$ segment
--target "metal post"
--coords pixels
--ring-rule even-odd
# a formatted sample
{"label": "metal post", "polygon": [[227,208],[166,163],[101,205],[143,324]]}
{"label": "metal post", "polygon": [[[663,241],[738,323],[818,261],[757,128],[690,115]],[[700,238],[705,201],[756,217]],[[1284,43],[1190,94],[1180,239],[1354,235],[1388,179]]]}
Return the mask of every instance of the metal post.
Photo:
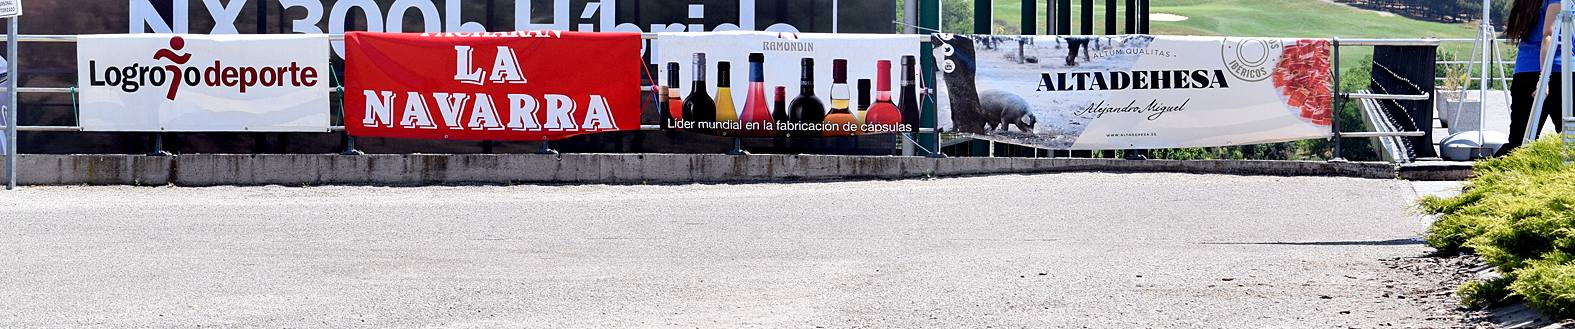
{"label": "metal post", "polygon": [[[1572,99],[1572,75],[1572,61],[1571,56],[1575,54],[1575,49],[1570,48],[1575,45],[1575,25],[1575,15],[1570,6],[1571,1],[1563,0],[1559,24],[1563,26],[1563,32],[1559,34],[1559,48],[1562,65],[1559,71],[1561,81],[1562,110],[1559,114],[1568,114],[1575,106],[1575,99]],[[1538,115],[1532,119],[1537,122],[1542,120],[1542,116]]]}
{"label": "metal post", "polygon": [[[1566,43],[1562,44],[1561,49],[1564,49],[1564,68],[1560,68],[1565,79],[1561,82],[1564,87],[1564,117],[1564,125],[1561,129],[1564,134],[1564,146],[1568,148],[1575,145],[1575,107],[1570,106],[1570,69],[1575,69],[1570,67],[1570,47],[1575,47],[1575,36],[1567,36]],[[1564,15],[1568,18],[1561,24],[1565,31],[1575,30],[1575,12],[1575,8],[1570,8],[1570,1],[1564,2]],[[1572,157],[1566,156],[1563,161],[1567,163],[1575,161]]]}
{"label": "metal post", "polygon": [[745,156],[751,154],[742,148],[742,138],[736,137],[733,140],[733,149],[725,153],[728,155],[737,156]]}
{"label": "metal post", "polygon": [[1021,25],[1020,35],[1037,35],[1037,4],[1036,0],[1022,0],[1021,7]]}
{"label": "metal post", "polygon": [[1151,33],[1150,28],[1151,21],[1150,14],[1150,0],[1138,0],[1140,3],[1138,9],[1141,9],[1139,17],[1140,30],[1142,34],[1147,34]]}
{"label": "metal post", "polygon": [[172,156],[173,154],[164,150],[162,139],[162,132],[156,132],[152,134],[153,144],[153,148],[150,152],[145,155],[149,156]]}
{"label": "metal post", "polygon": [[340,155],[364,155],[365,153],[361,151],[356,149],[355,142],[355,137],[346,134],[344,137],[344,143],[345,147],[340,153]]}
{"label": "metal post", "polygon": [[[919,24],[918,19],[918,1],[912,0],[904,1],[904,8],[902,9],[904,14],[904,25],[902,28],[905,34],[918,34],[918,28]],[[635,3],[639,3],[639,1],[635,1]]]}
{"label": "metal post", "polygon": [[1057,27],[1059,23],[1057,6],[1058,0],[1045,0],[1045,6],[1046,19],[1045,24],[1045,35],[1057,35],[1058,31]]}
{"label": "metal post", "polygon": [[[1565,97],[1563,107],[1558,115],[1562,115],[1563,127],[1558,127],[1562,131],[1563,141],[1568,147],[1575,143],[1575,129],[1570,129],[1575,126],[1575,106],[1571,106],[1572,100],[1568,99],[1571,95],[1571,74],[1572,70],[1570,57],[1572,53],[1571,47],[1575,47],[1575,36],[1569,31],[1575,31],[1575,8],[1570,0],[1562,0],[1561,5],[1561,20],[1556,29],[1565,32],[1555,34],[1560,36],[1560,48],[1563,53],[1563,65],[1560,70],[1563,78],[1561,82],[1563,96]],[[1566,154],[1565,163],[1575,161],[1570,155]],[[1533,121],[1541,121],[1542,114],[1533,116]]]}
{"label": "metal post", "polygon": [[1071,0],[1052,0],[1054,1],[1058,1],[1055,9],[1056,21],[1056,30],[1055,35],[1070,35],[1072,29]]}
{"label": "metal post", "polygon": [[1137,23],[1137,17],[1138,9],[1136,0],[1126,0],[1125,4],[1127,9],[1125,13],[1125,30],[1127,34],[1138,34]]}
{"label": "metal post", "polygon": [[1081,35],[1094,35],[1094,0],[1081,0],[1080,5],[1081,20],[1080,24],[1081,30]]}
{"label": "metal post", "polygon": [[1489,68],[1494,66],[1503,67],[1496,62],[1497,58],[1493,54],[1497,52],[1496,43],[1496,36],[1491,18],[1491,0],[1483,0],[1482,15],[1482,22],[1480,26],[1478,39],[1481,44],[1481,58],[1483,62],[1481,70],[1479,85],[1479,117],[1477,133],[1477,146],[1472,157],[1477,158],[1484,158],[1491,155],[1486,153],[1487,145],[1485,138],[1486,128],[1486,119],[1488,90],[1493,78],[1493,71]]}
{"label": "metal post", "polygon": [[1340,41],[1339,36],[1332,39],[1332,66],[1333,70],[1332,75],[1333,79],[1332,84],[1333,95],[1331,117],[1331,139],[1333,143],[1333,153],[1329,162],[1347,162],[1342,156],[1342,146],[1343,140],[1341,136],[1342,132],[1340,126],[1340,113],[1343,108],[1342,102],[1344,98],[1341,89]]}
{"label": "metal post", "polygon": [[17,182],[17,159],[20,147],[17,141],[18,113],[18,81],[20,77],[18,70],[18,55],[17,35],[18,26],[17,17],[7,18],[8,31],[7,42],[7,54],[8,64],[7,73],[8,77],[6,82],[8,89],[7,93],[9,97],[6,105],[7,127],[5,133],[7,152],[6,164],[7,178],[7,190],[16,190]]}
{"label": "metal post", "polygon": [[544,138],[541,145],[540,149],[535,154],[542,155],[559,155],[560,152],[550,147],[550,142]]}
{"label": "metal post", "polygon": [[994,34],[992,29],[993,21],[993,2],[990,0],[974,0],[974,17],[975,15],[973,30],[973,34]]}
{"label": "metal post", "polygon": [[1110,35],[1114,35],[1119,34],[1117,22],[1118,21],[1117,12],[1118,5],[1117,0],[1105,0],[1105,34]]}
{"label": "metal post", "polygon": [[[922,74],[920,78],[921,86],[923,108],[920,123],[920,128],[938,128],[937,109],[937,103],[934,97],[935,93],[936,80],[934,56],[919,56]],[[941,25],[940,14],[940,0],[907,0],[920,2],[919,9],[918,24],[921,28],[935,29]],[[945,157],[939,149],[940,141],[939,129],[935,129],[933,133],[918,134],[920,144],[937,146],[930,149],[927,157]],[[931,43],[926,42],[921,45],[921,54],[930,54],[935,49]]]}

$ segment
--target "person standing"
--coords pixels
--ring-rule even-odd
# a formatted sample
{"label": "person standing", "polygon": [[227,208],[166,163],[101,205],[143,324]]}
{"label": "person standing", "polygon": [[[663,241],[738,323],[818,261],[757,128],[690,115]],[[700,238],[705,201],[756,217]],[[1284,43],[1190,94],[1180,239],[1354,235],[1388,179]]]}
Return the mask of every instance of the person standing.
{"label": "person standing", "polygon": [[[1538,92],[1537,88],[1541,77],[1542,64],[1546,58],[1554,58],[1553,73],[1558,72],[1561,66],[1558,56],[1557,39],[1552,37],[1555,20],[1561,9],[1560,0],[1514,0],[1505,34],[1507,39],[1518,42],[1518,52],[1511,84],[1511,124],[1508,143],[1502,146],[1494,156],[1504,156],[1520,146],[1525,138],[1527,127],[1531,121],[1532,109]],[[1549,80],[1548,91],[1542,115],[1534,120],[1543,120],[1547,117],[1553,118],[1556,129],[1562,129],[1561,93],[1557,92],[1562,84],[1560,75],[1554,73]]]}

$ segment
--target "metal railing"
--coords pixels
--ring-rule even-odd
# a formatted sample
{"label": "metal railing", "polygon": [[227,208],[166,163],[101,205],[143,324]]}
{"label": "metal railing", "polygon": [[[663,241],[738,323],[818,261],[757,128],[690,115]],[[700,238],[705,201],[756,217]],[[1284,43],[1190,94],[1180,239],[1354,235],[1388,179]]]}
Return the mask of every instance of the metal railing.
{"label": "metal railing", "polygon": [[[1346,99],[1422,100],[1431,99],[1431,95],[1393,95],[1362,93],[1339,93],[1340,67],[1339,60],[1341,47],[1367,46],[1434,46],[1453,39],[1399,39],[1365,38],[1347,39],[1333,38],[1333,60],[1335,98],[1334,102],[1335,120],[1332,120],[1332,139],[1384,137],[1411,137],[1424,136],[1425,132],[1416,131],[1398,132],[1350,132],[1342,131],[1338,119],[1338,111],[1342,111],[1342,102]],[[18,42],[71,43],[79,39],[74,35],[18,35]],[[79,123],[75,126],[17,126],[18,131],[39,132],[79,132],[83,130]],[[18,87],[18,93],[77,93],[76,87]],[[1334,155],[1331,161],[1342,161],[1340,142],[1334,145]],[[918,128],[915,133],[937,133],[939,129],[929,128]],[[660,130],[660,125],[642,125],[640,130]],[[642,39],[653,40],[659,36],[654,33],[642,33]],[[342,41],[345,36],[340,34],[329,35],[330,41]],[[930,40],[928,35],[917,35],[916,40],[921,43],[926,43]],[[331,126],[329,130],[333,132],[344,132],[345,126]],[[641,86],[643,92],[654,91],[654,86]],[[335,93],[342,92],[342,87],[336,87],[329,92]],[[353,150],[353,136],[347,148]]]}
{"label": "metal railing", "polygon": [[[78,35],[17,35],[17,42],[42,43],[75,43],[78,39]],[[17,131],[24,132],[81,132],[80,118],[74,118],[79,122],[76,126],[17,126]],[[17,87],[17,93],[66,94],[75,94],[79,90],[74,87]],[[661,131],[661,125],[641,125],[641,131]],[[641,33],[641,38],[645,40],[654,40],[658,38],[658,33]],[[329,41],[343,41],[345,37],[343,34],[328,34]],[[917,128],[914,133],[935,133],[938,129],[930,128]],[[929,35],[917,35],[917,41],[921,43],[927,43],[931,40]],[[329,132],[343,132],[347,129],[343,126],[329,126]],[[647,85],[640,86],[642,92],[656,92],[655,86]],[[330,93],[344,93],[341,85],[330,89]],[[0,92],[9,91],[6,87],[0,86]],[[0,124],[0,130],[8,128],[8,126]],[[351,150],[345,152],[353,151],[353,140]]]}
{"label": "metal railing", "polygon": [[[1450,60],[1446,61],[1436,61],[1435,65],[1464,65],[1481,64],[1481,62],[1477,62],[1457,60]],[[1449,39],[1435,39],[1443,43],[1473,43],[1477,41],[1476,39],[1469,39],[1451,38]],[[1469,75],[1463,79],[1469,84],[1471,80],[1479,83],[1484,80],[1481,76]],[[1513,67],[1516,63],[1513,61],[1494,61],[1494,65]],[[1507,83],[1512,80],[1512,77],[1498,77],[1488,79],[1500,83]],[[1435,81],[1440,82],[1451,80],[1447,77],[1435,77]],[[1495,39],[1494,41],[1500,43],[1509,43],[1508,39]]]}
{"label": "metal railing", "polygon": [[[1426,93],[1414,95],[1397,94],[1378,94],[1362,92],[1344,93],[1340,90],[1340,74],[1342,70],[1340,63],[1340,51],[1342,47],[1408,46],[1436,46],[1443,42],[1439,39],[1344,39],[1336,37],[1332,40],[1333,86],[1333,100],[1331,125],[1333,145],[1333,153],[1330,162],[1345,162],[1343,155],[1342,139],[1347,138],[1419,137],[1426,136],[1427,131],[1386,131],[1364,132],[1349,132],[1343,131],[1340,124],[1339,115],[1344,109],[1344,102],[1349,99],[1366,100],[1399,100],[1424,101],[1432,99],[1432,95]],[[1370,122],[1379,118],[1364,118]]]}

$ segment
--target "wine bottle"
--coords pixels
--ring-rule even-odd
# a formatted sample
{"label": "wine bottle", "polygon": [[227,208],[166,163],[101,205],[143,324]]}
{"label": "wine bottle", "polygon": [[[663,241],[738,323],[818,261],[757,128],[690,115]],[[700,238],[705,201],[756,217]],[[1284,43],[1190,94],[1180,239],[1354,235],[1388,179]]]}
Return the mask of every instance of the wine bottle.
{"label": "wine bottle", "polygon": [[739,121],[737,111],[731,91],[731,63],[726,61],[722,61],[718,63],[718,92],[715,104],[714,120],[720,125],[716,131],[719,135],[726,136],[734,136],[737,132],[737,128],[733,128]]}
{"label": "wine bottle", "polygon": [[866,115],[866,122],[872,130],[868,133],[887,133],[895,131],[897,125],[902,124],[903,116],[901,112],[892,101],[891,92],[891,68],[892,64],[890,60],[879,60],[877,64],[877,76],[876,101],[871,106]]}
{"label": "wine bottle", "polygon": [[843,59],[834,59],[833,64],[833,83],[830,94],[831,106],[823,121],[827,127],[823,132],[823,136],[836,137],[853,136],[857,134],[857,119],[849,109],[851,97],[847,83],[847,61]]}
{"label": "wine bottle", "polygon": [[[794,98],[789,107],[789,121],[795,124],[818,124],[824,120],[825,112],[825,104],[814,94],[814,59],[805,57],[802,61],[802,74],[800,94]],[[789,137],[815,137],[820,135],[819,131],[799,129],[789,129]]]}
{"label": "wine bottle", "polygon": [[[668,123],[671,119],[671,115],[667,110],[668,88],[663,84],[660,76],[653,76],[651,80],[652,87],[655,94],[654,98],[657,100],[653,106],[655,114],[658,118],[658,124],[662,129],[666,129]],[[648,72],[660,72],[661,65],[657,64],[650,64],[647,69]],[[647,115],[642,113],[642,122]],[[642,99],[642,104],[645,102]]]}
{"label": "wine bottle", "polygon": [[705,54],[697,52],[694,56],[694,77],[693,90],[685,99],[683,107],[683,118],[695,125],[695,131],[706,133],[712,132],[711,126],[715,123],[716,103],[706,92],[706,65]]}
{"label": "wine bottle", "polygon": [[871,86],[872,81],[869,79],[858,79],[858,93],[859,97],[856,114],[859,119],[859,123],[862,124],[866,122],[867,112],[872,103]]}
{"label": "wine bottle", "polygon": [[773,105],[774,109],[773,113],[774,129],[776,136],[781,137],[787,137],[788,131],[781,125],[789,121],[789,116],[787,113],[786,86],[774,86],[775,99]]}
{"label": "wine bottle", "polygon": [[663,126],[677,130],[682,130],[678,122],[684,120],[682,115],[683,103],[680,85],[680,64],[676,62],[670,62],[668,65],[668,98],[666,101],[666,108],[663,116],[671,119],[663,121]]}
{"label": "wine bottle", "polygon": [[901,105],[902,122],[910,129],[917,129],[920,123],[921,111],[920,109],[921,105],[918,101],[918,93],[915,81],[917,74],[917,65],[915,56],[903,56],[903,72],[901,89],[902,97],[900,105]]}
{"label": "wine bottle", "polygon": [[[760,53],[752,53],[749,58],[749,83],[744,110],[740,121],[745,127],[743,136],[768,137],[774,135],[771,129],[766,129],[773,124],[771,111],[768,107],[763,74],[764,55]],[[779,109],[783,106],[778,104]]]}

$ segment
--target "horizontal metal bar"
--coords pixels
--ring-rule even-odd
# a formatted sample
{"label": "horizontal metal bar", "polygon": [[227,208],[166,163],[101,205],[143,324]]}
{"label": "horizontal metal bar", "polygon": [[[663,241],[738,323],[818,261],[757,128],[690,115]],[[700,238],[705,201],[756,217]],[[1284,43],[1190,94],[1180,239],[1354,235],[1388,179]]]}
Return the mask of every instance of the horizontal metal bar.
{"label": "horizontal metal bar", "polygon": [[1338,39],[1340,46],[1436,46],[1440,44],[1439,39],[1343,39]]}
{"label": "horizontal metal bar", "polygon": [[[18,93],[71,93],[73,88],[66,87],[18,87]],[[0,94],[9,90],[9,88],[0,86]]]}
{"label": "horizontal metal bar", "polygon": [[[660,125],[642,125],[640,130],[649,131],[654,131],[661,130]],[[340,132],[345,131],[345,126],[330,126],[328,130],[335,132]],[[62,128],[71,128],[76,130],[33,130],[36,131],[80,131],[81,127],[59,127]],[[921,128],[916,132],[925,133],[932,133],[936,131],[936,129],[930,128]],[[29,126],[20,126],[19,131],[28,131]],[[45,128],[57,128],[55,127],[42,127]],[[0,130],[5,127],[0,126]]]}
{"label": "horizontal metal bar", "polygon": [[[1441,42],[1454,43],[1473,43],[1479,40],[1472,38],[1441,38],[1439,39],[1435,39]],[[1497,42],[1507,43],[1510,42],[1506,39],[1493,39]]]}
{"label": "horizontal metal bar", "polygon": [[66,42],[64,43],[76,42],[78,36],[74,35],[17,35],[17,42]]}
{"label": "horizontal metal bar", "polygon": [[1423,101],[1431,99],[1431,95],[1427,93],[1416,95],[1395,95],[1381,94],[1359,93],[1351,93],[1344,95],[1348,98],[1357,99],[1392,100],[1404,100]]}
{"label": "horizontal metal bar", "polygon": [[1408,131],[1406,132],[1344,132],[1340,133],[1340,137],[1345,138],[1359,138],[1382,137],[1421,137],[1426,135],[1426,132],[1416,131]]}
{"label": "horizontal metal bar", "polygon": [[[78,35],[18,35],[18,42],[57,42],[66,43],[77,42]],[[343,34],[328,34],[329,41],[343,41],[345,37]],[[930,35],[924,34],[915,34],[914,36],[922,43],[926,43],[930,41]],[[641,38],[645,40],[654,40],[658,38],[658,34],[654,33],[642,33]]]}
{"label": "horizontal metal bar", "polygon": [[[73,88],[67,87],[21,87],[17,89],[19,93],[50,93],[67,94],[73,92]],[[338,88],[330,90],[330,93],[339,93],[343,91]],[[0,87],[0,93],[8,92],[8,88]]]}
{"label": "horizontal metal bar", "polygon": [[[1436,64],[1476,64],[1481,62],[1473,61],[1437,61]],[[1497,64],[1504,65],[1512,65],[1516,63],[1512,61],[1501,61]]]}
{"label": "horizontal metal bar", "polygon": [[[29,132],[78,132],[82,131],[82,127],[72,126],[18,126],[16,131]],[[6,129],[9,127],[4,126],[0,126],[0,130]]]}

